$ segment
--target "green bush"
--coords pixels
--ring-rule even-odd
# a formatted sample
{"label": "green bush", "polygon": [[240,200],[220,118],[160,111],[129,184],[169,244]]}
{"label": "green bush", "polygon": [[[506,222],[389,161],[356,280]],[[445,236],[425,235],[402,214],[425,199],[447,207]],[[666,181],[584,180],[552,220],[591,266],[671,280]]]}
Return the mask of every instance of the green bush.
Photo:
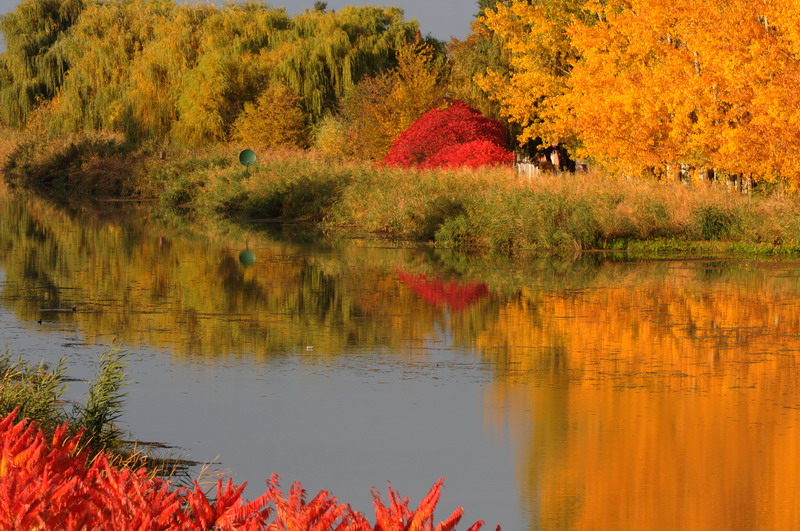
{"label": "green bush", "polygon": [[694,229],[702,240],[720,240],[729,237],[737,227],[739,220],[734,211],[713,205],[699,207],[694,213]]}

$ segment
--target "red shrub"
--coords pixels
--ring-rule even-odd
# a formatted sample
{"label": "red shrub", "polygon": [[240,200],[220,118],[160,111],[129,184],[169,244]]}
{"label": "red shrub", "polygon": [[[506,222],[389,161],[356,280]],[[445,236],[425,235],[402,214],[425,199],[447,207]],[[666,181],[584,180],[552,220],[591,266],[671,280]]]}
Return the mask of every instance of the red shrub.
{"label": "red shrub", "polygon": [[[505,152],[510,153],[505,149],[506,141],[506,128],[498,121],[482,116],[479,112],[460,101],[456,101],[448,108],[444,110],[432,109],[412,123],[409,128],[398,136],[384,160],[385,164],[392,166],[410,167],[423,165],[431,167],[426,161],[443,149],[457,145],[480,141],[493,144]],[[507,160],[507,155],[503,154],[502,160]]]}
{"label": "red shrub", "polygon": [[474,141],[446,146],[424,161],[422,167],[472,167],[510,165],[514,163],[515,157],[512,152],[494,143],[484,140]]}
{"label": "red shrub", "polygon": [[[24,420],[15,424],[16,410],[0,421],[0,529],[48,529],[117,531],[140,530],[265,530],[370,531],[407,530],[432,531],[434,527],[433,513],[443,481],[437,482],[415,512],[408,509],[408,501],[390,490],[390,508],[384,507],[377,493],[373,491],[377,522],[374,528],[360,513],[353,512],[349,505],[341,504],[326,491],[322,491],[309,502],[305,502],[305,493],[300,483],[293,484],[287,500],[279,490],[278,477],[274,475],[268,483],[266,493],[249,503],[241,497],[245,485],[237,486],[229,479],[225,485],[219,479],[215,499],[210,501],[196,482],[193,489],[175,488],[169,481],[148,477],[145,469],[117,469],[109,464],[105,454],[100,453],[91,463],[87,463],[88,454],[79,450],[80,435],[69,439],[65,437],[67,425],[59,427],[50,441],[32,422]],[[443,531],[453,531],[464,510],[460,508],[434,529]],[[484,523],[479,520],[467,531],[477,531]],[[271,522],[266,521],[273,512],[275,516]]]}

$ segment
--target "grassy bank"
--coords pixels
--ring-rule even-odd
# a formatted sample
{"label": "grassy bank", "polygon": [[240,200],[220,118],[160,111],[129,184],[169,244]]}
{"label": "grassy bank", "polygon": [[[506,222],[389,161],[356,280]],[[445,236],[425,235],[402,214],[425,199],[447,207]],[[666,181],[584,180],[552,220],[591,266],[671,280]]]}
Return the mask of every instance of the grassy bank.
{"label": "grassy bank", "polygon": [[3,174],[11,185],[67,195],[129,195],[158,198],[163,208],[177,208],[187,216],[203,214],[311,222],[328,231],[365,232],[452,247],[573,251],[593,249],[628,250],[644,252],[679,251],[771,253],[800,253],[800,205],[795,197],[757,191],[747,197],[718,185],[622,181],[591,174],[568,174],[519,179],[511,168],[477,170],[404,170],[330,160],[310,151],[271,152],[257,149],[259,162],[249,170],[240,165],[236,156],[243,145],[219,145],[200,151],[169,151],[165,160],[144,150],[132,151],[110,138],[84,138],[47,143],[21,142],[8,157]]}

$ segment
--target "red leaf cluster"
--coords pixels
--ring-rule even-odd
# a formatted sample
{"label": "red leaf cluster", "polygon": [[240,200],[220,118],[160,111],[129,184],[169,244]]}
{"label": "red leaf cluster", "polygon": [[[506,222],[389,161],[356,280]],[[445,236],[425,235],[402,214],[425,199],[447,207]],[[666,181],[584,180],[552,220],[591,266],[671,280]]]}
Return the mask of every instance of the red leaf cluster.
{"label": "red leaf cluster", "polygon": [[448,305],[455,312],[463,310],[478,300],[488,295],[489,291],[487,285],[474,283],[460,284],[455,281],[442,281],[423,274],[416,275],[397,271],[398,278],[414,292],[430,304],[436,306]]}
{"label": "red leaf cluster", "polygon": [[514,153],[495,143],[485,140],[477,140],[469,142],[450,145],[443,148],[424,162],[424,167],[470,167],[474,168],[482,166],[510,165],[514,163],[515,159]]}
{"label": "red leaf cluster", "polygon": [[80,435],[67,439],[67,425],[59,426],[49,441],[35,424],[26,420],[15,423],[16,410],[0,421],[0,529],[132,530],[262,529],[270,512],[267,495],[245,506],[241,497],[242,487],[235,487],[230,480],[224,488],[219,480],[216,501],[210,502],[196,483],[193,491],[183,488],[172,488],[171,482],[148,476],[145,469],[116,468],[109,464],[106,454],[101,453],[88,463],[89,453],[79,450]]}
{"label": "red leaf cluster", "polygon": [[[79,449],[80,437],[66,438],[67,425],[60,426],[49,440],[35,424],[26,420],[15,423],[15,411],[0,420],[0,529],[39,529],[139,531],[174,530],[255,530],[278,531],[292,530],[343,531],[453,531],[463,512],[462,508],[434,527],[433,511],[438,501],[443,479],[437,482],[415,512],[408,508],[408,499],[403,500],[390,489],[390,507],[384,507],[377,492],[373,491],[377,522],[374,528],[363,516],[324,491],[307,503],[301,483],[293,483],[287,499],[279,489],[278,477],[273,475],[263,495],[249,503],[241,497],[245,485],[237,486],[229,479],[225,485],[219,479],[215,498],[209,499],[196,482],[193,489],[176,488],[168,481],[148,476],[145,469],[117,468],[109,464],[106,454],[100,453],[90,462],[87,453]],[[467,531],[477,531],[484,523],[479,520]]]}
{"label": "red leaf cluster", "polygon": [[389,166],[410,167],[439,167],[472,166],[510,164],[514,159],[513,153],[506,149],[506,129],[499,121],[485,117],[479,112],[460,101],[456,101],[448,108],[443,110],[435,109],[429,111],[416,120],[394,141],[390,150],[383,162]]}

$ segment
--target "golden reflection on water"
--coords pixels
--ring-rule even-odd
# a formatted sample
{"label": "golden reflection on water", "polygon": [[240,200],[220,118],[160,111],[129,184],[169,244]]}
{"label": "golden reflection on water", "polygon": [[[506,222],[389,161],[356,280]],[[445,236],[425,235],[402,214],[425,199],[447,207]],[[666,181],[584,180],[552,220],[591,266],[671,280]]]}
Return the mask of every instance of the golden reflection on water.
{"label": "golden reflection on water", "polygon": [[800,351],[800,307],[796,280],[739,265],[709,280],[709,268],[674,262],[637,267],[635,278],[617,277],[618,285],[570,292],[526,292],[500,309],[498,319],[480,333],[477,342],[487,356],[502,358],[505,371],[496,378],[485,398],[491,408],[507,406],[518,453],[518,478],[523,497],[534,517],[532,529],[661,529],[668,530],[763,529],[788,530],[800,528],[800,388],[797,356]]}
{"label": "golden reflection on water", "polygon": [[[797,358],[800,347],[800,288],[798,264],[701,260],[614,262],[589,258],[569,265],[545,260],[522,263],[473,260],[449,254],[346,245],[319,247],[310,252],[302,246],[227,227],[201,236],[180,234],[156,224],[134,223],[124,216],[99,221],[96,216],[64,211],[41,201],[17,201],[0,208],[0,265],[7,276],[0,301],[31,324],[43,316],[39,309],[78,307],[79,312],[48,314],[45,322],[74,322],[87,342],[137,344],[166,348],[178,357],[248,355],[264,358],[289,352],[312,360],[358,348],[389,348],[405,356],[425,355],[426,343],[447,336],[444,345],[477,352],[495,373],[485,392],[486,412],[506,411],[505,417],[487,414],[486,424],[501,432],[510,431],[515,442],[520,499],[534,529],[651,530],[800,529],[800,385]],[[245,268],[237,259],[245,244],[256,250],[256,264]]]}

